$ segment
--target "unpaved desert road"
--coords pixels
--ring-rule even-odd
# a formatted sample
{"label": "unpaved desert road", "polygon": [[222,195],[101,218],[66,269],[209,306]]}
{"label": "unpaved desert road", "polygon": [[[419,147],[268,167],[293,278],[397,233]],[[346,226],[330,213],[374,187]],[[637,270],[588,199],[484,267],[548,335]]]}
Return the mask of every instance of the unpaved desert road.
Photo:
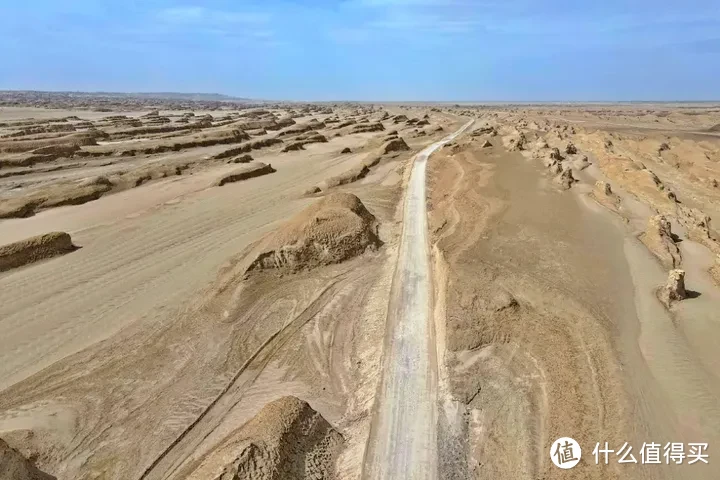
{"label": "unpaved desert road", "polygon": [[454,139],[472,125],[472,119],[456,132],[419,153],[414,162],[406,194],[403,215],[403,228],[397,266],[393,281],[388,311],[388,329],[383,366],[384,375],[377,401],[363,471],[363,479],[434,479],[437,475],[436,412],[436,368],[434,332],[430,322],[431,290],[427,228],[426,189],[426,169],[428,157],[440,147]]}

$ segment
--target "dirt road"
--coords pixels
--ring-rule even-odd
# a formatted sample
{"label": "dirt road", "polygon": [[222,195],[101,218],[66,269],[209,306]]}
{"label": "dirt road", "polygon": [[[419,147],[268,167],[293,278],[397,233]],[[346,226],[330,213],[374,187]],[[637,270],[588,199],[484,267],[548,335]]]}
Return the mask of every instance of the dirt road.
{"label": "dirt road", "polygon": [[426,169],[428,157],[436,150],[454,139],[473,124],[471,120],[455,133],[423,150],[415,159],[407,190],[403,216],[403,232],[388,312],[388,332],[383,371],[384,376],[378,399],[363,474],[367,479],[424,479],[435,478],[437,473],[436,416],[436,368],[434,334],[430,321],[431,286],[428,250],[426,194]]}

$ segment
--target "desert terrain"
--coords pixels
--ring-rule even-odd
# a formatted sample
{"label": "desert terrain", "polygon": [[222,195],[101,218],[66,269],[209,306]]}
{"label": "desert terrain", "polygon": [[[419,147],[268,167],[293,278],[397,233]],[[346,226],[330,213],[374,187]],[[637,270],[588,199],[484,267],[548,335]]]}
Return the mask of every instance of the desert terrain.
{"label": "desert terrain", "polygon": [[[215,98],[164,98],[2,92],[0,108],[0,479],[121,479],[711,479],[720,430],[720,239],[712,221],[720,212],[720,106],[712,104],[626,104],[448,105],[442,104],[256,103]],[[639,463],[643,442],[661,444],[658,465],[595,463],[592,448],[605,442],[616,451],[627,441]],[[709,464],[664,462],[661,448],[670,442],[708,443]],[[582,447],[582,461],[570,471],[555,467],[549,453],[558,437],[573,437]]]}

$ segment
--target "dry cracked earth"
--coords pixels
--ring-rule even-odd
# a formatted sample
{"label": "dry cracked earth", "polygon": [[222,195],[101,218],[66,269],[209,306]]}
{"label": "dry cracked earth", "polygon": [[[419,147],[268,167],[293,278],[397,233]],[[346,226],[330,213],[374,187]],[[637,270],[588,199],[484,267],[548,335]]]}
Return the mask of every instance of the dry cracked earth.
{"label": "dry cracked earth", "polygon": [[[720,215],[720,106],[707,104],[515,105],[228,104],[220,102],[104,102],[11,98],[0,107],[0,479],[381,479],[366,453],[384,443],[377,437],[378,399],[389,364],[386,356],[399,339],[388,317],[403,230],[404,202],[416,154],[473,121],[468,129],[427,158],[427,246],[432,300],[427,303],[433,414],[416,422],[432,422],[435,446],[418,454],[432,457],[422,479],[713,479],[720,436],[720,239],[712,221]],[[661,444],[660,465],[594,462],[593,447],[606,442],[613,451],[628,443],[639,463],[643,442]],[[572,470],[557,469],[550,457],[552,441],[567,435],[582,445],[582,461]],[[668,443],[706,443],[709,463],[665,462],[661,448]],[[400,395],[388,411],[413,409],[415,399]]]}

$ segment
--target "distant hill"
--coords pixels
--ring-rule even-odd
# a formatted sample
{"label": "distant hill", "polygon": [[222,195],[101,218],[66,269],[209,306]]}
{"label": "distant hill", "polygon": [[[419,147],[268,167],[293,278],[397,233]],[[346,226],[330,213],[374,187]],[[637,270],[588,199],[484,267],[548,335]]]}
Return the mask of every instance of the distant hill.
{"label": "distant hill", "polygon": [[207,101],[218,102],[253,102],[254,100],[247,98],[236,97],[214,93],[189,93],[167,92],[96,92],[52,91],[0,91],[0,94],[33,94],[41,96],[50,96],[70,98],[84,98],[91,99],[95,98],[154,99],[167,100],[196,101],[203,102]]}
{"label": "distant hill", "polygon": [[135,98],[151,98],[175,100],[198,101],[221,101],[244,102],[251,102],[254,100],[247,98],[235,97],[222,94],[212,93],[188,93],[166,92],[139,92],[137,93],[99,93],[100,95],[109,96],[123,96]]}

